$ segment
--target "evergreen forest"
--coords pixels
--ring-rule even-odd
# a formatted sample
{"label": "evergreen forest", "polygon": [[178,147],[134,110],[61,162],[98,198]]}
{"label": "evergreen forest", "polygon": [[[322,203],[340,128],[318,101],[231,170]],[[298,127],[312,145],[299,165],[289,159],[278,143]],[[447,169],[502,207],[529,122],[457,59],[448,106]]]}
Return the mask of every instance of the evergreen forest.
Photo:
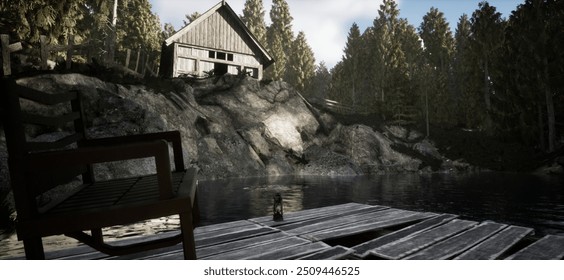
{"label": "evergreen forest", "polygon": [[[309,100],[332,100],[348,108],[350,113],[368,115],[385,123],[419,128],[429,136],[433,135],[434,128],[457,128],[482,132],[489,136],[510,139],[534,148],[540,152],[553,152],[563,145],[564,131],[564,0],[525,0],[505,19],[488,1],[480,2],[472,14],[461,14],[456,26],[450,26],[442,12],[433,6],[418,23],[412,23],[401,17],[397,3],[392,0],[384,0],[379,10],[375,12],[372,26],[362,30],[354,23],[350,28],[341,60],[330,70],[323,61],[317,62],[304,32],[294,33],[290,8],[286,0],[273,0],[268,14],[271,24],[266,24],[267,13],[262,0],[246,0],[240,17],[255,36],[269,51],[276,62],[264,73],[269,80],[282,79],[293,85]],[[157,15],[153,13],[148,0],[14,0],[0,2],[0,33],[9,35],[33,52],[32,46],[38,44],[39,35],[47,35],[52,42],[65,42],[70,34],[75,34],[78,41],[86,41],[99,45],[99,52],[106,52],[104,38],[115,36],[116,50],[143,48],[158,54],[162,41],[176,31],[170,23],[161,24]],[[185,24],[189,23],[200,15],[197,11],[186,15]]]}

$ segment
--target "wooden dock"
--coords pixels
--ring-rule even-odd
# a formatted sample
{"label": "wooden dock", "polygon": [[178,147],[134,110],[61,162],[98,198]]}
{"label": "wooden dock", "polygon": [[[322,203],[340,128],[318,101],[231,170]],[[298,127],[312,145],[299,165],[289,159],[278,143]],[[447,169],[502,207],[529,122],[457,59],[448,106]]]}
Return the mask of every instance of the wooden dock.
{"label": "wooden dock", "polygon": [[[273,222],[271,217],[263,217],[196,228],[196,242],[198,259],[215,260],[252,259],[268,260],[277,259],[304,259],[308,260],[331,259],[428,259],[433,260],[456,259],[527,259],[531,260],[564,259],[564,236],[548,235],[541,238],[532,238],[533,229],[488,221],[479,222],[462,219],[454,215],[412,211],[353,203],[344,204],[289,213],[285,213],[283,222]],[[168,260],[183,259],[182,250],[179,246],[119,257],[111,257],[93,250],[86,246],[80,245],[74,248],[45,253],[48,259],[151,259]],[[122,240],[117,243],[126,243],[132,241]],[[162,235],[175,234],[171,232]]]}

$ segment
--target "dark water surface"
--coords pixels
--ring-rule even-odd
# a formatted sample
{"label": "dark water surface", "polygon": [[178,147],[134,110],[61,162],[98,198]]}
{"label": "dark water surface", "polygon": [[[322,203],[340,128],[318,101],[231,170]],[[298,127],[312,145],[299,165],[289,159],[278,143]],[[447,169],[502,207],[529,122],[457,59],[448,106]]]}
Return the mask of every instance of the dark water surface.
{"label": "dark water surface", "polygon": [[364,177],[288,177],[235,179],[200,182],[199,199],[203,224],[211,224],[268,215],[271,215],[273,193],[281,193],[284,199],[284,211],[288,212],[352,202],[389,206],[402,209],[410,210],[457,214],[464,218],[479,221],[489,220],[534,228],[539,235],[550,234],[564,235],[564,178],[524,174],[502,173],[482,173],[478,174],[434,174],[430,175],[408,174],[399,174]]}

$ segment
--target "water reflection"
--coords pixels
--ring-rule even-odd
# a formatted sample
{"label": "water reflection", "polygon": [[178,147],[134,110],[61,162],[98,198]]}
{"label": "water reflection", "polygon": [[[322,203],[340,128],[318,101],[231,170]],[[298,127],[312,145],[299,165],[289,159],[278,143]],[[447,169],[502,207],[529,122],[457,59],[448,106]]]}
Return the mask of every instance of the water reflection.
{"label": "water reflection", "polygon": [[200,182],[199,197],[204,224],[210,224],[262,216],[271,215],[273,194],[279,192],[283,195],[285,212],[289,212],[350,202],[384,205],[403,209],[457,214],[465,218],[481,221],[491,220],[536,228],[538,234],[564,234],[564,179],[556,177],[541,177],[525,174],[483,173],[458,175],[440,174],[425,175],[413,174],[400,174],[365,177],[320,177],[312,176],[298,177],[250,178]]}

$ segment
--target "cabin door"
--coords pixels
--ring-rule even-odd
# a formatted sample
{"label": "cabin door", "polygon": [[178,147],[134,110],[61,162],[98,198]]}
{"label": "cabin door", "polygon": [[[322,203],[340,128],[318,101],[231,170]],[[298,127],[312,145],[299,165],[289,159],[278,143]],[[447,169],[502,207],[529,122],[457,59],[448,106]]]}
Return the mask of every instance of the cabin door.
{"label": "cabin door", "polygon": [[228,66],[227,64],[219,63],[215,63],[214,68],[214,74],[220,76],[224,75],[228,73]]}

